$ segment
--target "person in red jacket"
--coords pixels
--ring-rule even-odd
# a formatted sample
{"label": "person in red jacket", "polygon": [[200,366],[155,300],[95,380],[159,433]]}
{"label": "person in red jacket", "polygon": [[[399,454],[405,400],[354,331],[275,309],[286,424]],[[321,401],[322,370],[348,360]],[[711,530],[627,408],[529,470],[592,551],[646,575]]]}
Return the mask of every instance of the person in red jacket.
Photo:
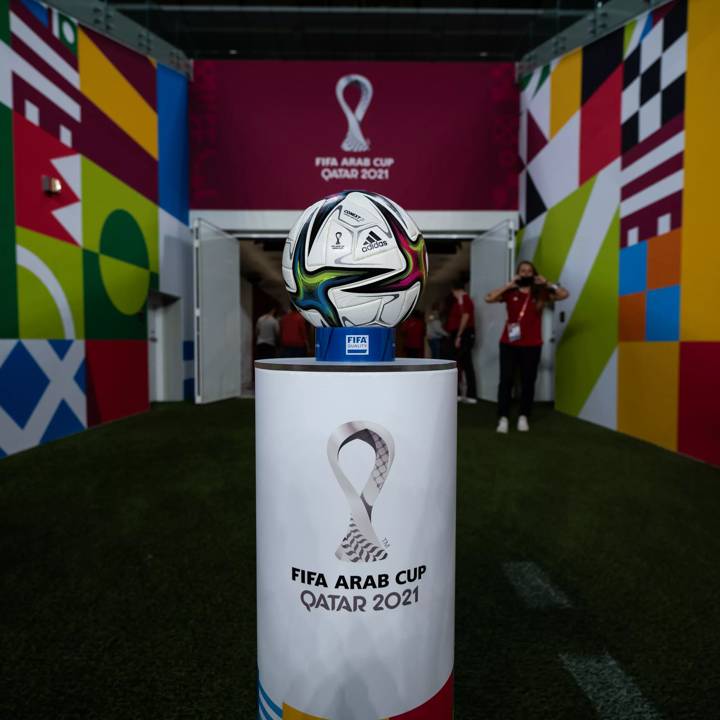
{"label": "person in red jacket", "polygon": [[402,334],[404,349],[406,357],[423,358],[425,353],[425,323],[423,314],[416,309],[411,315],[399,328]]}
{"label": "person in red jacket", "polygon": [[516,368],[520,369],[521,385],[520,413],[517,426],[519,431],[526,432],[530,429],[528,421],[533,404],[535,383],[543,344],[541,323],[543,308],[547,303],[566,299],[570,293],[556,283],[550,283],[539,273],[531,262],[523,261],[517,266],[517,273],[512,281],[486,295],[485,299],[488,303],[505,302],[507,310],[507,318],[500,342],[500,379],[498,391],[498,432],[507,434],[509,425],[508,418]]}
{"label": "person in red jacket", "polygon": [[307,354],[307,333],[306,322],[299,312],[292,308],[280,318],[280,342],[284,357],[305,357]]}

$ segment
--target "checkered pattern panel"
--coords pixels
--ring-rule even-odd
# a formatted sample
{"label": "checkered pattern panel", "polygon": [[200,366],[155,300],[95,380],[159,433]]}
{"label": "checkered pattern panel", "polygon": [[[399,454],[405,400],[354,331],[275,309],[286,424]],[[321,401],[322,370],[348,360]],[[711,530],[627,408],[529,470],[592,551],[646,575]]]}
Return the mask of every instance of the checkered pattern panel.
{"label": "checkered pattern panel", "polygon": [[640,142],[659,130],[663,125],[684,111],[685,79],[687,49],[686,2],[679,2],[661,19],[652,26],[636,48],[629,54],[624,63],[621,113],[622,125],[622,151],[627,152]]}

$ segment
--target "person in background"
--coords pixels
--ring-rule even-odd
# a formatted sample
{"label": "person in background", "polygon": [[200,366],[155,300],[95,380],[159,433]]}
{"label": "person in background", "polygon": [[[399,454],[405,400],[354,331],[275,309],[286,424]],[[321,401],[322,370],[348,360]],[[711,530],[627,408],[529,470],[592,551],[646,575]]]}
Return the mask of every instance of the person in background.
{"label": "person in background", "polygon": [[458,382],[463,374],[466,381],[466,396],[462,396],[458,390],[458,400],[472,404],[477,403],[475,374],[472,357],[472,351],[475,340],[475,328],[474,303],[465,290],[463,281],[458,280],[453,285],[452,291],[453,299],[448,316],[445,328],[450,337],[451,345],[458,368]]}
{"label": "person in background", "polygon": [[440,315],[438,304],[434,304],[428,316],[427,327],[427,336],[432,358],[436,359],[441,357],[443,340],[448,337],[448,333],[443,327]]}
{"label": "person in background", "polygon": [[417,358],[424,357],[425,353],[425,323],[423,315],[420,311],[414,310],[411,315],[401,326],[401,331],[403,338],[405,356]]}
{"label": "person in background", "polygon": [[282,347],[282,353],[284,357],[305,357],[307,354],[307,335],[306,322],[302,316],[292,306],[281,318],[279,322],[280,332],[280,343]]}
{"label": "person in background", "polygon": [[497,433],[508,433],[510,404],[516,369],[520,369],[521,381],[520,413],[516,429],[522,432],[529,431],[529,419],[533,403],[535,383],[543,344],[541,322],[543,309],[547,303],[567,299],[569,292],[556,283],[550,283],[539,273],[531,262],[523,261],[518,265],[515,277],[509,283],[487,294],[485,298],[487,303],[505,302],[507,311],[507,318],[500,342],[500,379],[498,391],[498,418]]}
{"label": "person in background", "polygon": [[279,332],[279,324],[276,317],[277,313],[277,308],[273,306],[268,312],[260,316],[256,323],[256,359],[264,359],[271,358],[276,356],[276,349]]}

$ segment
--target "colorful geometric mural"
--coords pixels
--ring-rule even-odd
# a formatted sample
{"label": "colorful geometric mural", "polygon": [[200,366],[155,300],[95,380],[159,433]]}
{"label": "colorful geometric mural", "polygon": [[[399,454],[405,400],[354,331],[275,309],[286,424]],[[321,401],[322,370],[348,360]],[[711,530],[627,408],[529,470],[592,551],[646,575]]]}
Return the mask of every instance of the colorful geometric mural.
{"label": "colorful geometric mural", "polygon": [[[183,302],[187,340],[191,337],[189,269],[187,194],[187,79],[91,30],[80,27],[75,20],[35,0],[0,0],[0,338],[0,414],[0,453],[8,454],[93,425],[142,411],[148,408],[147,303],[149,292],[160,287],[161,272],[168,271],[162,283]],[[160,220],[173,213],[173,232],[163,239],[164,251],[175,260],[164,268],[160,253]],[[43,177],[60,181],[59,193],[44,193]]]}
{"label": "colorful geometric mural", "polygon": [[0,340],[0,453],[0,457],[13,453],[75,433],[87,427],[85,388],[85,350],[83,341],[62,340],[36,341]]}
{"label": "colorful geometric mural", "polygon": [[543,274],[560,280],[572,294],[562,306],[566,321],[556,320],[556,406],[563,411],[720,465],[720,422],[710,408],[720,401],[720,387],[710,369],[719,355],[720,314],[703,321],[717,291],[704,279],[710,259],[720,260],[710,208],[714,203],[714,175],[720,161],[712,118],[716,117],[717,102],[709,89],[707,71],[718,72],[706,28],[720,26],[720,6],[710,0],[674,0],[636,18],[621,29],[522,78],[520,152],[523,168],[520,179],[522,229],[518,256],[535,261]]}

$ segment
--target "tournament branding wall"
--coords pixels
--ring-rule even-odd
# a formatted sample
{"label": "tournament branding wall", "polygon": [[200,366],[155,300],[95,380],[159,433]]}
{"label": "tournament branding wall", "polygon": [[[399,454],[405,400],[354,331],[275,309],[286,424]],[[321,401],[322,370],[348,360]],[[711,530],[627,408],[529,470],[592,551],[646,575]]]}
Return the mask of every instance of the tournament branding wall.
{"label": "tournament branding wall", "polygon": [[191,92],[191,202],[193,209],[246,210],[300,209],[335,191],[358,188],[386,194],[406,208],[431,210],[514,210],[517,206],[517,138],[518,96],[513,63],[256,62],[234,61],[197,61]]}
{"label": "tournament branding wall", "polygon": [[[91,30],[80,27],[74,19],[34,0],[0,0],[0,457],[148,408],[147,297],[152,288],[179,296],[189,293],[183,253],[189,240],[187,190],[187,79]],[[43,193],[42,176],[59,180],[63,189],[56,195]]]}
{"label": "tournament branding wall", "polygon": [[719,72],[714,50],[720,42],[720,8],[714,0],[674,0],[638,17],[623,28],[522,78],[520,152],[523,165],[520,182],[520,209],[525,226],[520,236],[519,257],[534,260],[542,274],[559,280],[571,291],[571,299],[558,307],[568,319],[559,325],[556,359],[556,405],[561,410],[703,460],[720,464],[720,417],[715,409],[720,401],[720,314],[715,312],[717,267],[720,255],[713,209],[716,170],[720,164],[720,145],[713,123],[718,113],[715,89]]}

